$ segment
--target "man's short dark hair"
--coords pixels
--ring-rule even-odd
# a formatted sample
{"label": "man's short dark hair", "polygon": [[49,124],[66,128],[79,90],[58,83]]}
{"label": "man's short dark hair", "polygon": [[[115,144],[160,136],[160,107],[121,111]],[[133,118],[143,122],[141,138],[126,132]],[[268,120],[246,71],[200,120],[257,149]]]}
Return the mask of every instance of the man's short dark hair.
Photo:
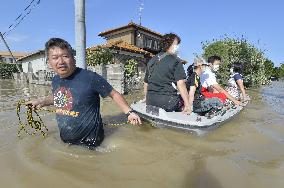
{"label": "man's short dark hair", "polygon": [[162,39],[161,44],[161,51],[165,52],[170,48],[176,38],[178,41],[178,45],[181,41],[181,40],[179,36],[173,33],[168,33],[170,34],[165,34]]}
{"label": "man's short dark hair", "polygon": [[59,48],[68,50],[68,51],[72,56],[74,59],[74,51],[69,43],[63,39],[59,38],[50,38],[45,44],[45,54],[48,59],[48,53],[51,48],[55,47],[59,47]]}
{"label": "man's short dark hair", "polygon": [[220,57],[216,55],[212,56],[209,57],[207,62],[210,64],[212,64],[216,61],[221,61],[221,57]]}

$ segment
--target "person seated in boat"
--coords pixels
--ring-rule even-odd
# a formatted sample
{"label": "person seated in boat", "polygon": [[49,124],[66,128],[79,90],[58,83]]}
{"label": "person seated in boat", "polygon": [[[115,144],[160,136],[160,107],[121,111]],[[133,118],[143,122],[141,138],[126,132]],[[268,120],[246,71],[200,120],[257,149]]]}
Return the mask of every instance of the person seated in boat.
{"label": "person seated in boat", "polygon": [[242,63],[238,62],[234,62],[230,70],[230,77],[228,81],[228,85],[226,89],[227,92],[232,96],[237,99],[242,101],[246,101],[249,100],[249,96],[246,93],[245,88],[243,82],[243,77],[242,75],[243,67]]}
{"label": "person seated in boat", "polygon": [[[185,81],[186,77],[185,71],[181,62],[180,58],[177,57],[178,48],[181,41],[180,37],[173,33],[169,33],[164,35],[161,43],[162,45],[162,50],[148,62],[144,79],[144,89],[146,101],[146,104],[162,108],[166,111],[170,112],[173,111],[181,111],[184,113],[188,114],[190,113],[188,97],[188,93],[186,87]],[[177,90],[172,85],[176,85],[180,95],[178,95]]]}
{"label": "person seated in boat", "polygon": [[187,72],[187,78],[186,85],[189,92],[189,101],[191,109],[194,112],[199,114],[212,113],[216,112],[222,109],[223,108],[223,104],[219,98],[205,98],[201,93],[201,87],[200,76],[202,73],[202,67],[204,63],[202,59],[195,59],[193,64],[188,67]]}
{"label": "person seated in boat", "polygon": [[204,70],[200,77],[201,79],[202,88],[201,91],[202,95],[206,98],[218,98],[224,103],[225,103],[227,99],[231,101],[235,104],[237,105],[241,105],[242,103],[229,94],[223,87],[218,84],[215,73],[216,72],[219,70],[219,67],[221,63],[221,58],[218,56],[212,56],[208,58],[208,60],[207,64],[205,64]]}

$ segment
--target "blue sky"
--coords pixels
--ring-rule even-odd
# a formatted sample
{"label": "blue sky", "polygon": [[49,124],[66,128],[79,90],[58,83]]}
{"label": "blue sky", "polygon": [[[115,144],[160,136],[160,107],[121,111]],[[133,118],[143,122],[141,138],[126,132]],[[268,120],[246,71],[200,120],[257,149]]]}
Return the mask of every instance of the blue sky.
{"label": "blue sky", "polygon": [[[272,60],[276,66],[284,62],[284,36],[283,13],[284,1],[280,0],[214,0],[177,0],[173,1],[167,0],[143,0],[144,4],[144,9],[142,13],[142,25],[161,33],[175,32],[180,36],[182,40],[180,56],[190,62],[192,62],[195,53],[202,54],[201,42],[207,40],[218,39],[226,34],[230,36],[239,36],[244,35],[248,40],[262,49],[266,49],[266,56]],[[38,50],[44,48],[44,43],[51,37],[61,37],[67,40],[74,46],[75,37],[74,32],[74,0],[41,0],[41,2],[21,23],[21,24],[6,37],[8,43],[13,51],[25,51],[29,52]],[[105,30],[128,24],[131,20],[138,22],[138,16],[137,12],[139,4],[139,0],[86,0],[87,47],[103,43],[105,40],[98,36],[98,33]],[[7,1],[1,0],[1,4],[0,15],[1,19],[0,26],[0,32],[5,32],[15,19],[24,9],[29,4],[31,0],[11,0]],[[0,42],[0,50],[6,50],[3,44]]]}

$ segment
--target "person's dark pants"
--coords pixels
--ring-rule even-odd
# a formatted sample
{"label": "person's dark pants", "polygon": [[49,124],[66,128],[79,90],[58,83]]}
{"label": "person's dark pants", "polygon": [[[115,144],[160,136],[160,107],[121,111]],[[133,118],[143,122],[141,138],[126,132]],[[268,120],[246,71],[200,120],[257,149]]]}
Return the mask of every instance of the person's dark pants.
{"label": "person's dark pants", "polygon": [[149,105],[155,106],[163,109],[168,112],[177,111],[181,111],[183,106],[183,101],[180,96],[181,95],[176,95],[170,96],[166,95],[154,94],[147,94],[146,100],[146,104]]}

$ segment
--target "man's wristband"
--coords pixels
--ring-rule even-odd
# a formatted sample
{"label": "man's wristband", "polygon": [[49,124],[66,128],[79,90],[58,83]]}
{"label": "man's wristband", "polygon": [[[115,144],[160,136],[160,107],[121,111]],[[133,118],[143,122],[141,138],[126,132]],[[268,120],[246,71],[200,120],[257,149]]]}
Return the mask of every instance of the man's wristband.
{"label": "man's wristband", "polygon": [[135,112],[132,108],[130,111],[125,114],[127,117],[132,113]]}

